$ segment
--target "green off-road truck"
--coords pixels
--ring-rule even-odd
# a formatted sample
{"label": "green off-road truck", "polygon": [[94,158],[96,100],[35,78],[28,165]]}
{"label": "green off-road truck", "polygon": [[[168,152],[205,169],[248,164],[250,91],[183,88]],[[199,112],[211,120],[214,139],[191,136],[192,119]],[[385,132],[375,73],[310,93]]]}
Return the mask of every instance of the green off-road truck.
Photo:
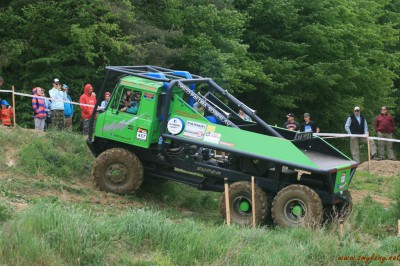
{"label": "green off-road truck", "polygon": [[[277,225],[289,227],[315,225],[332,216],[345,216],[351,209],[352,201],[348,188],[357,167],[357,163],[311,132],[296,132],[269,125],[256,115],[256,112],[240,101],[209,78],[204,78],[185,71],[179,71],[152,66],[109,66],[92,117],[87,144],[96,158],[93,170],[93,176],[100,189],[110,192],[125,194],[132,193],[141,186],[143,179],[150,177],[173,180],[196,187],[201,190],[224,192],[224,178],[228,177],[231,218],[232,223],[243,225],[252,225],[252,210],[255,206],[256,223],[261,224],[270,214]],[[105,91],[112,91],[112,96],[105,110],[98,109]],[[225,194],[221,193],[220,205],[221,216],[226,217]],[[255,204],[252,203],[251,176],[255,181]],[[237,114],[240,108],[250,119],[245,120]]]}

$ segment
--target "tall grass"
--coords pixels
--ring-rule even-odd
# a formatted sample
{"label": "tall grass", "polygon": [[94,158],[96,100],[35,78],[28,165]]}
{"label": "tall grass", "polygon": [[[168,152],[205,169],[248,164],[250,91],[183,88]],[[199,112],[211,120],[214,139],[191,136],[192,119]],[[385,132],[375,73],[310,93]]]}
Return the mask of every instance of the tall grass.
{"label": "tall grass", "polygon": [[0,200],[0,223],[4,222],[8,220],[12,217],[13,212],[13,208],[7,203],[4,201]]}
{"label": "tall grass", "polygon": [[[189,219],[178,222],[171,221],[160,212],[144,209],[131,210],[119,216],[110,216],[91,212],[75,206],[64,205],[59,203],[39,203],[4,224],[0,233],[0,264],[12,265],[174,265],[347,265],[352,262],[337,261],[338,256],[351,255],[370,255],[375,254],[389,256],[393,251],[392,246],[398,247],[400,240],[392,236],[383,239],[374,246],[357,242],[348,234],[344,245],[340,244],[336,230],[324,228],[316,231],[300,229],[272,229],[265,227],[257,229],[233,227],[229,228],[223,225],[210,227]],[[363,264],[356,261],[351,264]]]}
{"label": "tall grass", "polygon": [[34,174],[46,174],[50,176],[64,179],[73,178],[77,178],[89,175],[91,171],[91,166],[93,159],[86,144],[83,139],[83,136],[75,133],[71,133],[55,131],[50,131],[45,135],[35,135],[30,142],[23,145],[20,150],[19,155],[20,163],[17,165],[27,173]]}

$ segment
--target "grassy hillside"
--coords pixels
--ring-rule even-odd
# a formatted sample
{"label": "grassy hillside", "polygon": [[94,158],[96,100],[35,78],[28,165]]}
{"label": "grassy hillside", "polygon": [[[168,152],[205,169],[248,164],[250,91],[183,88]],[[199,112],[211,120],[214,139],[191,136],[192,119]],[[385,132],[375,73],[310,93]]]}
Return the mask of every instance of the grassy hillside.
{"label": "grassy hillside", "polygon": [[[283,229],[269,225],[257,228],[226,227],[218,212],[219,193],[205,192],[179,184],[170,182],[160,185],[153,181],[146,181],[137,193],[125,197],[99,191],[92,181],[90,175],[93,158],[85,144],[85,139],[82,135],[59,132],[49,132],[44,135],[22,128],[11,129],[0,127],[0,151],[3,155],[0,159],[0,265],[364,265],[400,265],[400,259],[391,261],[390,256],[397,256],[400,252],[400,239],[397,235],[397,221],[400,217],[400,175],[387,178],[371,175],[365,172],[357,172],[353,186],[353,194],[358,196],[351,217],[345,223],[345,234],[343,242],[339,241],[337,224],[333,223],[314,231],[302,229]],[[354,261],[338,259],[344,256],[354,256]],[[374,256],[374,260],[369,262],[367,257]]]}

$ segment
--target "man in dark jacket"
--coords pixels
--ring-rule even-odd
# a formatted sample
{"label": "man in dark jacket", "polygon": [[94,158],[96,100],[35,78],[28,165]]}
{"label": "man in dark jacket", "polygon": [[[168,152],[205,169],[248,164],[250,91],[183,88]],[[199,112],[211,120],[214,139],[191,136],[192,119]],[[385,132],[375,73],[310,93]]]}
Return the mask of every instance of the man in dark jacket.
{"label": "man in dark jacket", "polygon": [[287,121],[284,123],[283,128],[294,131],[298,131],[300,129],[300,125],[294,119],[295,115],[293,113],[289,113],[286,117],[287,117]]}
{"label": "man in dark jacket", "polygon": [[[348,134],[356,134],[361,135],[368,134],[368,127],[367,122],[364,116],[360,115],[360,109],[357,105],[354,109],[354,113],[348,117],[345,125],[345,129]],[[365,143],[367,143],[367,139],[363,137],[350,137],[350,147],[352,155],[353,160],[360,162],[359,147],[359,142],[360,140]],[[375,141],[368,139],[370,143],[371,158],[375,160],[376,150]]]}
{"label": "man in dark jacket", "polygon": [[[375,124],[374,124],[378,137],[391,139],[393,138],[393,134],[396,130],[394,118],[389,114],[387,112],[387,108],[386,106],[382,106],[380,114],[376,117]],[[378,143],[378,160],[380,160],[384,159],[384,146],[386,142],[388,158],[390,160],[395,160],[395,155],[393,150],[393,146],[392,142],[390,142],[379,140]]]}

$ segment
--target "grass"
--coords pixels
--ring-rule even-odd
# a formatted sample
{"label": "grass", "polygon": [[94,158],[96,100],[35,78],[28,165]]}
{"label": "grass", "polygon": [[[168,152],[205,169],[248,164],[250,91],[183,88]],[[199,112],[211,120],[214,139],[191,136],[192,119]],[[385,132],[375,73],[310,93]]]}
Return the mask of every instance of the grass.
{"label": "grass", "polygon": [[[366,190],[397,200],[391,207],[384,207],[369,197],[355,204],[351,216],[345,223],[345,233],[343,241],[339,241],[337,223],[328,224],[317,230],[295,229],[284,229],[270,225],[257,228],[226,227],[218,211],[220,193],[206,192],[173,182],[160,183],[155,180],[147,180],[136,194],[121,196],[99,191],[91,181],[90,172],[93,159],[81,135],[59,132],[50,132],[43,136],[36,133],[17,128],[12,131],[0,131],[0,151],[4,154],[13,154],[17,160],[14,166],[8,166],[6,157],[0,158],[0,265],[360,265],[366,262],[355,260],[338,261],[339,256],[369,256],[374,254],[388,257],[400,252],[400,237],[396,237],[397,221],[400,217],[400,177],[389,179],[370,176],[366,173],[358,172],[351,187]],[[382,262],[372,260],[371,265],[400,265],[399,261],[388,261]],[[22,209],[16,204],[24,204]]]}
{"label": "grass", "polygon": [[363,171],[357,171],[354,176],[351,183],[350,188],[358,190],[366,190],[371,192],[371,194],[374,194],[387,197],[394,199],[399,195],[400,189],[400,175],[393,177],[387,177],[379,176]]}
{"label": "grass", "polygon": [[109,216],[105,214],[95,214],[78,206],[43,202],[33,206],[5,224],[0,235],[1,252],[0,263],[7,265],[168,265],[328,265],[332,264],[339,265],[350,263],[337,261],[338,257],[344,255],[391,255],[400,244],[399,238],[385,237],[374,246],[359,243],[348,233],[343,244],[338,241],[336,228],[325,228],[315,231],[300,229],[284,229],[227,227],[223,225],[210,227],[189,218],[179,222],[170,221],[162,212],[149,209],[133,209],[119,216]]}

